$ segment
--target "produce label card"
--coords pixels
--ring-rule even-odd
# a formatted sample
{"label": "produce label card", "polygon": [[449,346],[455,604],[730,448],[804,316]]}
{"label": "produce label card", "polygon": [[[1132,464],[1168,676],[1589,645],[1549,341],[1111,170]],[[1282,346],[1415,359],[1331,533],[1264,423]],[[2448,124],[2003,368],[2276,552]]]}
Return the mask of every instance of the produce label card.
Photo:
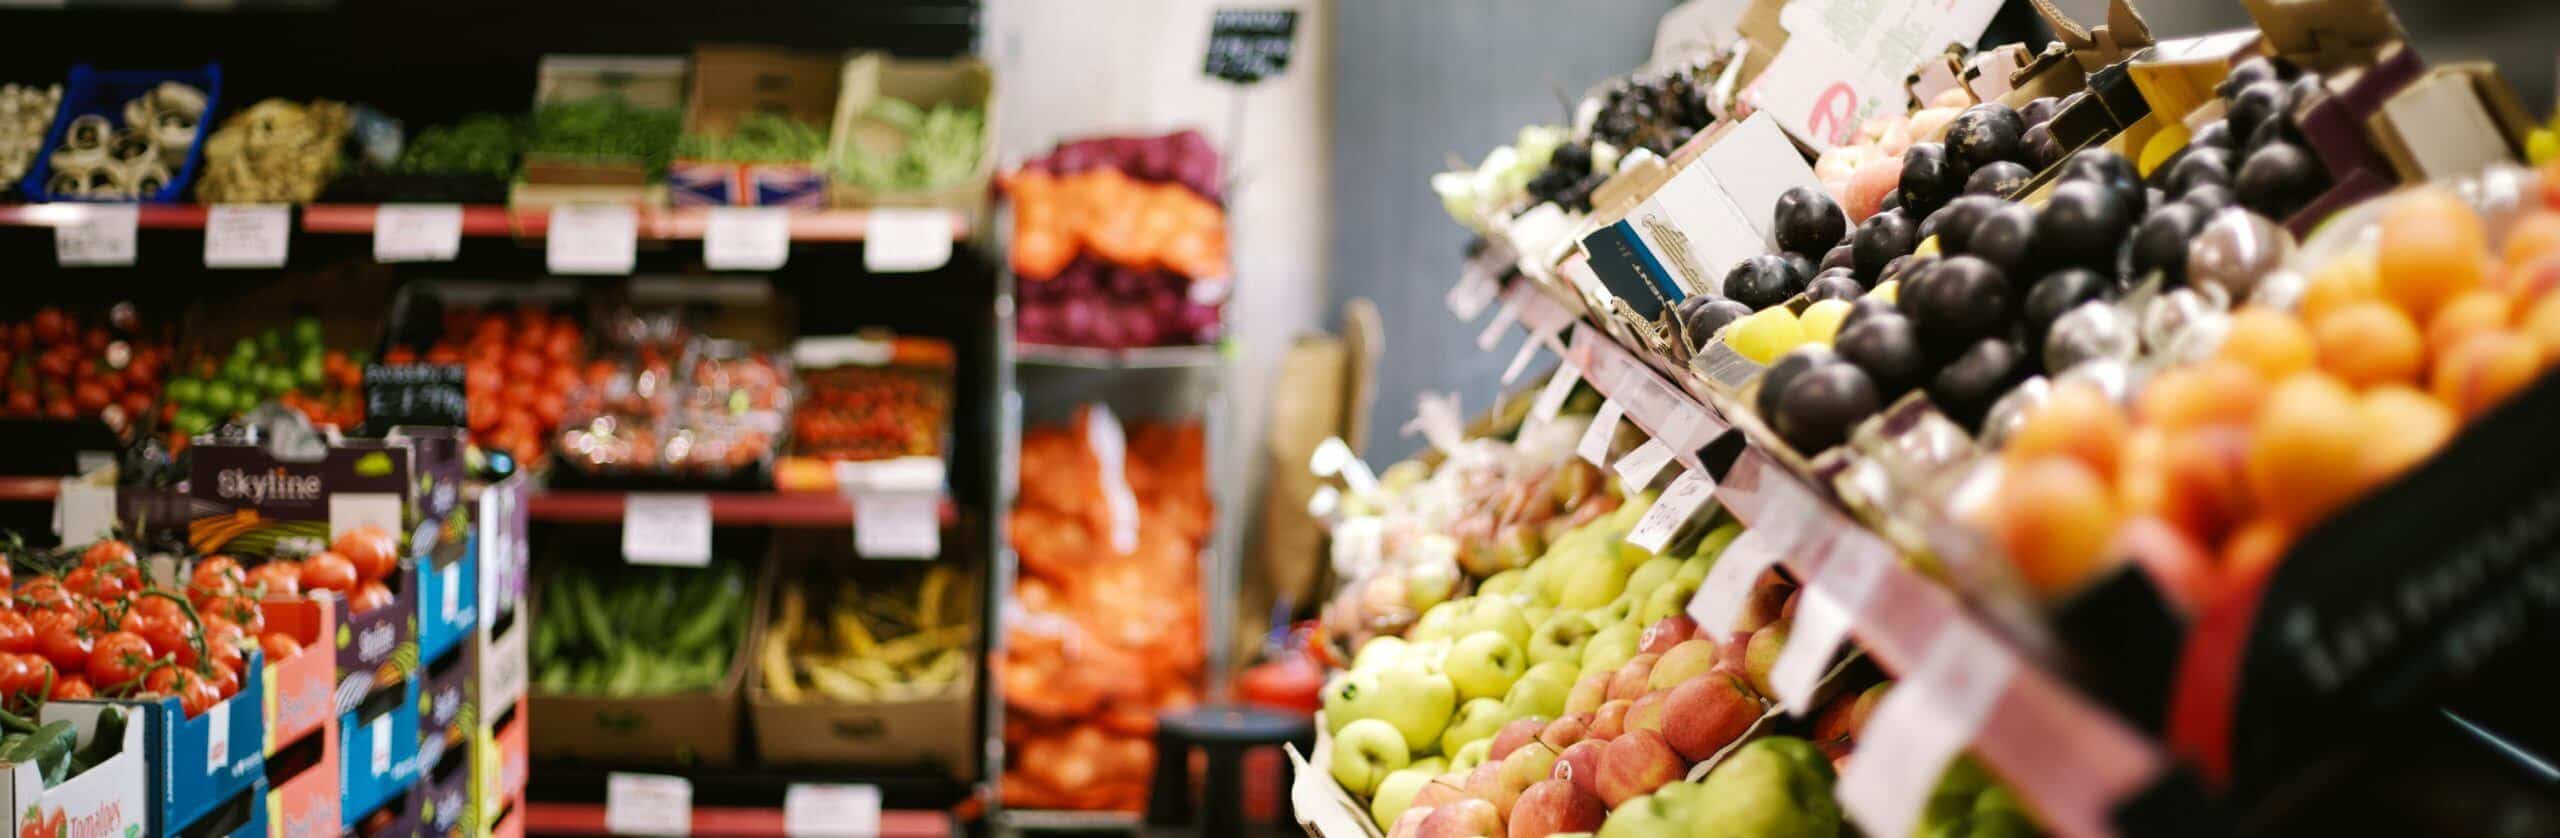
{"label": "produce label card", "polygon": [[54,228],[58,264],[65,267],[133,266],[136,259],[139,209],[136,204],[65,205],[56,203],[50,210],[70,213],[74,216]]}
{"label": "produce label card", "polygon": [[953,222],[950,212],[936,209],[907,209],[882,207],[869,210],[865,221],[864,260],[866,270],[873,273],[911,273],[935,270],[948,263],[952,254]]}
{"label": "produce label card", "polygon": [[1836,792],[1844,810],[1870,835],[1912,835],[1942,772],[1983,727],[1994,705],[2016,674],[2016,660],[1980,629],[1961,619],[1946,621],[1912,672],[1887,694],[1865,729],[1877,732],[1859,744],[1858,755],[1840,777]]}
{"label": "produce label card", "polygon": [[633,493],[626,496],[622,548],[629,563],[693,567],[707,566],[711,559],[712,516],[709,499],[705,495]]}
{"label": "produce label card", "polygon": [[278,204],[243,205],[237,204],[220,204],[208,208],[204,231],[204,264],[209,268],[278,268],[285,264],[291,227],[290,207]]}
{"label": "produce label card", "polygon": [[1615,400],[1604,400],[1584,434],[1578,442],[1576,452],[1581,458],[1595,466],[1605,466],[1615,436],[1623,415],[1623,409]]}
{"label": "produce label card", "polygon": [[608,775],[605,821],[609,832],[625,835],[681,836],[690,834],[691,784],[683,778],[674,776],[613,772]]}
{"label": "produce label card", "polygon": [[1702,470],[1689,468],[1676,477],[1638,521],[1627,537],[1627,541],[1654,554],[1659,554],[1696,516],[1712,496],[1715,484],[1712,477]]}
{"label": "produce label card", "polygon": [[554,274],[615,275],[632,273],[636,262],[637,216],[633,207],[608,205],[566,205],[551,209],[546,242],[547,267]]}
{"label": "produce label card", "polygon": [[788,257],[790,242],[790,210],[778,207],[714,207],[709,210],[703,242],[705,266],[711,270],[732,271],[769,271],[783,267]]}
{"label": "produce label card", "polygon": [[1814,694],[1838,646],[1847,636],[1855,616],[1864,610],[1894,555],[1889,546],[1859,528],[1836,531],[1819,568],[1814,570],[1797,606],[1798,612],[1788,639],[1769,677],[1780,702],[1791,715],[1801,716],[1810,711]]}
{"label": "produce label card", "polygon": [[879,835],[881,796],[877,786],[866,785],[797,783],[787,787],[784,805],[784,834],[790,838],[856,838]]}
{"label": "produce label card", "polygon": [[458,256],[462,227],[462,211],[458,204],[384,204],[375,209],[374,252],[376,262],[451,262]]}
{"label": "produce label card", "polygon": [[1555,419],[1582,377],[1579,365],[1568,359],[1560,363],[1530,407],[1527,421],[1530,426],[1542,425]]}
{"label": "produce label card", "polygon": [[1786,132],[1819,151],[1854,141],[1859,126],[1876,115],[1901,112],[1907,101],[1903,80],[1920,57],[1951,42],[1974,43],[2001,4],[1998,0],[1818,0],[1788,4],[1779,14],[1789,38],[1749,91],[1764,113],[1771,114]]}
{"label": "produce label card", "polygon": [[858,491],[852,497],[856,554],[866,559],[932,559],[940,554],[940,492],[892,491]]}
{"label": "produce label card", "polygon": [[1285,72],[1292,52],[1297,12],[1290,9],[1221,9],[1213,12],[1212,31],[1207,45],[1203,71],[1206,75],[1241,84],[1250,84]]}

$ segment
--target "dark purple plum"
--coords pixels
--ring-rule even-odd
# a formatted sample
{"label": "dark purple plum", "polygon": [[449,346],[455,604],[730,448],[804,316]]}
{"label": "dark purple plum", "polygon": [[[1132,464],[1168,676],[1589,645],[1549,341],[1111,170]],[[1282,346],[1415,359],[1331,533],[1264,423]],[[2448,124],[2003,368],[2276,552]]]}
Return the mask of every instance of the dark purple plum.
{"label": "dark purple plum", "polygon": [[2048,122],[2058,110],[2059,98],[2048,96],[2031,100],[2018,109],[2018,113],[2025,126],[2030,127]]}
{"label": "dark purple plum", "polygon": [[1970,430],[1978,430],[1985,414],[1994,402],[2024,376],[2025,366],[2018,347],[2001,338],[1985,338],[1968,347],[1938,371],[1927,388],[1930,400],[1953,420]]}
{"label": "dark purple plum", "polygon": [[2174,196],[2182,197],[2197,186],[2208,183],[2227,187],[2230,183],[2233,155],[2225,149],[2212,146],[2191,146],[2184,155],[2166,169],[2167,175],[2163,185],[2166,192]]}
{"label": "dark purple plum", "polygon": [[1924,343],[1949,354],[1981,338],[2006,332],[2014,296],[2007,279],[1998,268],[1973,256],[1953,256],[1932,267],[1918,287],[1900,290],[1912,301],[1909,311]]}
{"label": "dark purple plum", "polygon": [[1691,345],[1697,347],[1705,347],[1714,334],[1726,325],[1751,313],[1751,308],[1728,299],[1710,297],[1710,301],[1683,315],[1682,320]]}
{"label": "dark purple plum", "polygon": [[2004,160],[1994,162],[1975,169],[1966,181],[1965,194],[2004,197],[2017,193],[2033,176],[2033,172],[2021,163]]}
{"label": "dark purple plum", "polygon": [[2061,159],[2063,151],[2057,139],[2052,135],[2050,122],[2040,122],[2030,126],[2022,136],[2022,162],[2037,170],[2045,169]]}
{"label": "dark purple plum", "polygon": [[1857,277],[1871,285],[1880,277],[1885,264],[1894,258],[1909,254],[1916,245],[1916,226],[1899,209],[1882,211],[1864,220],[1853,235],[1852,265]]}
{"label": "dark purple plum", "polygon": [[2258,149],[2246,158],[2233,181],[2233,191],[2240,205],[2271,219],[2282,221],[2318,197],[2328,186],[2328,178],[2307,152],[2289,143],[2277,142]]}
{"label": "dark purple plum", "polygon": [[1777,415],[1781,397],[1796,379],[1818,367],[1836,362],[1837,358],[1830,348],[1819,344],[1807,344],[1791,350],[1769,366],[1762,375],[1760,387],[1753,405],[1764,419],[1773,419]]}
{"label": "dark purple plum", "polygon": [[1889,314],[1899,318],[1903,316],[1896,305],[1873,295],[1861,297],[1853,301],[1851,310],[1843,319],[1841,326],[1841,333],[1845,334],[1848,329],[1867,318],[1881,314]]}
{"label": "dark purple plum", "polygon": [[1888,310],[1861,316],[1855,310],[1835,339],[1834,350],[1844,360],[1866,372],[1884,399],[1889,401],[1919,386],[1928,371],[1928,359],[1920,344],[1916,328],[1906,316]]}
{"label": "dark purple plum", "polygon": [[2216,84],[2215,94],[2227,101],[2233,99],[2239,91],[2257,82],[2278,80],[2279,74],[2274,64],[2263,56],[2255,56],[2230,67],[2224,79]]}
{"label": "dark purple plum", "polygon": [[1808,259],[1822,259],[1829,250],[1839,244],[1848,232],[1846,214],[1822,189],[1798,185],[1782,193],[1775,206],[1773,222],[1774,237],[1781,250],[1805,255]]}
{"label": "dark purple plum", "polygon": [[1786,258],[1775,254],[1760,254],[1745,259],[1734,266],[1724,278],[1723,295],[1756,311],[1780,304],[1801,290],[1807,280]]}
{"label": "dark purple plum", "polygon": [[2028,292],[2022,305],[2021,318],[2031,346],[2040,346],[2055,319],[2083,303],[2112,296],[2115,290],[2115,283],[2106,276],[2085,268],[2073,267],[2056,271],[2038,280]]}
{"label": "dark purple plum", "polygon": [[1867,289],[1845,270],[1835,270],[1822,273],[1806,285],[1805,294],[1814,301],[1834,299],[1845,300],[1855,300],[1861,297]]}
{"label": "dark purple plum", "polygon": [[1952,155],[1944,145],[1936,143],[1916,143],[1906,149],[1897,192],[1902,208],[1918,217],[1924,217],[1948,200],[1962,192],[1968,170],[1963,161]]}
{"label": "dark purple plum", "polygon": [[1989,195],[1968,194],[1952,200],[1926,221],[1922,238],[1935,235],[1941,253],[1951,255],[1966,252],[1975,229],[1982,220],[2008,202]]}
{"label": "dark purple plum", "polygon": [[2145,187],[2135,165],[2121,154],[2107,148],[2089,148],[2076,153],[2065,162],[2061,181],[2083,180],[2100,183],[2115,194],[2130,218],[2139,216],[2148,206]]}
{"label": "dark purple plum", "polygon": [[1990,263],[2008,273],[2020,273],[2029,266],[2034,251],[2036,212],[2024,204],[2008,204],[1993,211],[1976,224],[1967,246],[1967,252]]}
{"label": "dark purple plum", "polygon": [[1835,360],[1818,366],[1794,378],[1783,391],[1774,414],[1779,433],[1798,452],[1808,457],[1842,443],[1856,425],[1877,413],[1883,403],[1876,385],[1860,367]]}
{"label": "dark purple plum", "polygon": [[1949,123],[1945,141],[1945,150],[1970,170],[1994,163],[2019,160],[2021,155],[2021,139],[2027,123],[2016,110],[1997,102],[1987,102],[1966,108]]}
{"label": "dark purple plum", "polygon": [[2077,265],[2096,268],[2110,267],[2120,241],[2128,234],[2133,217],[2115,192],[2096,180],[2068,180],[2055,187],[2044,206],[2035,214],[2033,259],[2039,264],[2050,267]]}
{"label": "dark purple plum", "polygon": [[1851,267],[1854,263],[1853,259],[1854,251],[1853,246],[1844,242],[1827,250],[1817,264],[1817,270],[1827,270],[1837,267]]}
{"label": "dark purple plum", "polygon": [[2243,139],[2251,138],[2266,120],[2280,118],[2286,97],[2284,84],[2271,79],[2252,83],[2240,88],[2231,98],[2225,118],[2233,137]]}
{"label": "dark purple plum", "polygon": [[2167,203],[2154,209],[2137,228],[2132,237],[2130,266],[2132,278],[2137,280],[2155,270],[2161,271],[2167,284],[2174,286],[2184,283],[2190,241],[2203,224],[2208,215],[2196,207],[2181,201]]}
{"label": "dark purple plum", "polygon": [[2207,183],[2195,186],[2179,198],[2179,202],[2194,206],[2208,216],[2234,205],[2236,201],[2229,187]]}

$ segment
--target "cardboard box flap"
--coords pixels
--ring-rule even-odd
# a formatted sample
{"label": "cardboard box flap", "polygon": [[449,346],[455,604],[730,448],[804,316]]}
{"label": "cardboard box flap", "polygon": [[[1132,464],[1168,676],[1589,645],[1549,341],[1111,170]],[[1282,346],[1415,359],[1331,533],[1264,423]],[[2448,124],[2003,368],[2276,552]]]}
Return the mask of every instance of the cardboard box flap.
{"label": "cardboard box flap", "polygon": [[2404,31],[2386,0],[2243,0],[2244,6],[2265,36],[2270,49],[2280,56],[2325,74],[2343,67],[2371,64],[2382,48],[2405,39]]}
{"label": "cardboard box flap", "polygon": [[695,47],[692,60],[691,92],[686,101],[685,132],[716,137],[729,134],[739,120],[753,113],[772,113],[821,129],[830,123],[840,96],[843,55],[832,53],[743,44],[708,44]]}
{"label": "cardboard box flap", "polygon": [[2056,39],[2068,48],[2085,71],[2094,72],[2102,67],[2120,62],[2153,43],[2152,35],[2146,22],[2127,0],[2110,0],[2106,23],[2094,28],[2085,28],[2049,0],[2031,0],[2034,9],[2055,33]]}

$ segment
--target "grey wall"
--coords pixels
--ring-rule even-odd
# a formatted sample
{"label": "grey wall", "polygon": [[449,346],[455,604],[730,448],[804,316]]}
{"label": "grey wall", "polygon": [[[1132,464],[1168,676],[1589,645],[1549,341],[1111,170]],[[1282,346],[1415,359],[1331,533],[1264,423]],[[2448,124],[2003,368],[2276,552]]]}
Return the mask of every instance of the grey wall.
{"label": "grey wall", "polygon": [[1490,404],[1503,367],[1521,338],[1509,336],[1494,354],[1475,350],[1476,327],[1456,322],[1441,303],[1442,294],[1456,280],[1467,233],[1446,218],[1426,181],[1453,153],[1471,164],[1526,124],[1565,120],[1561,98],[1574,98],[1594,83],[1639,65],[1650,53],[1654,24],[1673,5],[1667,0],[1352,0],[1337,6],[1333,196],[1335,242],[1330,296],[1334,304],[1361,295],[1376,300],[1385,318],[1377,401],[1365,460],[1383,465],[1418,451],[1422,440],[1399,435],[1419,392],[1458,390],[1470,415]]}

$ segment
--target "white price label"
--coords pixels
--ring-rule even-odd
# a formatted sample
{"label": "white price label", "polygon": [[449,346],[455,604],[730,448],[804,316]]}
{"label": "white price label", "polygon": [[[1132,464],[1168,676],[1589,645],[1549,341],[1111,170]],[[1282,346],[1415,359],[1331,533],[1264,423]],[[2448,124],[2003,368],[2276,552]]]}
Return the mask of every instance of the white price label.
{"label": "white price label", "polygon": [[1595,466],[1605,466],[1624,410],[1615,400],[1604,400],[1577,445],[1576,452],[1581,458]]}
{"label": "white price label", "polygon": [[1338,437],[1327,437],[1312,453],[1309,466],[1312,473],[1320,477],[1342,476],[1347,487],[1355,494],[1367,494],[1379,488],[1373,471]]}
{"label": "white price label", "polygon": [[948,263],[951,256],[954,227],[951,214],[945,210],[927,209],[873,208],[867,212],[864,247],[865,269],[873,273],[910,273],[934,270]]}
{"label": "white price label", "polygon": [[938,492],[884,491],[866,491],[852,492],[854,538],[857,554],[865,559],[931,559],[940,555],[940,496]]}
{"label": "white price label", "polygon": [[461,577],[460,572],[461,562],[457,561],[439,571],[440,583],[442,588],[440,610],[442,619],[449,624],[459,619],[460,593]]}
{"label": "white price label", "polygon": [[80,478],[60,478],[56,495],[53,527],[62,544],[84,544],[109,537],[116,523],[116,489],[112,486],[101,486]]}
{"label": "white price label", "polygon": [[206,765],[208,774],[218,773],[230,764],[230,751],[229,746],[231,701],[224,700],[207,709],[205,715],[208,730]]}
{"label": "white price label", "polygon": [[782,207],[716,207],[709,210],[703,241],[705,266],[712,270],[767,271],[782,268],[787,260],[790,244],[790,210]]}
{"label": "white price label", "polygon": [[462,233],[462,207],[450,204],[386,204],[376,207],[374,221],[374,257],[377,262],[447,262],[457,259]]}
{"label": "white price label", "polygon": [[1100,489],[1108,516],[1110,544],[1115,552],[1125,554],[1136,550],[1137,510],[1134,494],[1126,478],[1126,443],[1124,431],[1114,414],[1107,407],[1097,404],[1090,408],[1086,434],[1088,447],[1097,460]]}
{"label": "white price label", "polygon": [[257,205],[220,204],[208,208],[204,231],[204,265],[209,268],[276,268],[285,265],[291,224],[291,209],[284,205],[261,204]]}
{"label": "white price label", "polygon": [[1972,741],[2016,673],[2016,662],[2009,652],[1966,621],[1949,621],[1941,628],[1914,670],[1891,690],[1873,714],[1856,754],[1836,786],[1843,808],[1870,835],[1912,835],[1924,807],[1946,766]]}
{"label": "white price label", "polygon": [[865,838],[878,835],[880,830],[881,794],[877,786],[861,785],[799,783],[787,786],[784,804],[784,833],[792,838]]}
{"label": "white price label", "polygon": [[74,217],[55,227],[55,239],[58,264],[65,267],[130,266],[136,262],[139,207],[132,204],[55,204],[53,211],[72,213]]}
{"label": "white price label", "polygon": [[1776,696],[1790,714],[1800,716],[1809,711],[1817,687],[1837,647],[1846,638],[1856,616],[1864,610],[1894,556],[1890,546],[1862,530],[1846,529],[1834,534],[1825,559],[1801,593],[1788,639],[1769,677]]}
{"label": "white price label", "polygon": [[1518,318],[1520,311],[1514,303],[1507,299],[1496,311],[1495,315],[1477,337],[1476,344],[1481,351],[1491,351],[1500,340],[1506,331]]}
{"label": "white price label", "polygon": [[1614,467],[1623,482],[1626,493],[1631,495],[1648,487],[1673,457],[1674,451],[1659,439],[1650,439],[1619,460]]}
{"label": "white price label", "polygon": [[368,724],[368,732],[371,748],[369,763],[370,776],[377,777],[388,776],[391,772],[392,748],[392,714],[386,713]]}
{"label": "white price label", "polygon": [[691,823],[692,786],[685,778],[671,776],[617,772],[607,775],[605,826],[609,832],[622,835],[683,836],[690,833]]}
{"label": "white price label", "polygon": [[601,275],[630,274],[635,266],[638,228],[637,214],[633,207],[614,205],[562,205],[550,211],[546,245],[547,266],[551,273]]}
{"label": "white price label", "polygon": [[1471,322],[1483,313],[1500,292],[1500,286],[1492,274],[1477,260],[1468,260],[1459,281],[1452,286],[1443,299],[1450,311],[1462,322]]}
{"label": "white price label", "polygon": [[622,545],[626,560],[634,564],[703,567],[711,561],[712,517],[709,498],[703,495],[634,493],[626,496]]}
{"label": "white price label", "polygon": [[1685,470],[1670,483],[1652,506],[1648,508],[1627,537],[1628,542],[1658,555],[1698,513],[1712,496],[1715,486],[1713,479],[1702,470]]}
{"label": "white price label", "polygon": [[1763,523],[1749,528],[1731,542],[1712,566],[1687,607],[1687,611],[1700,626],[1718,634],[1729,631],[1734,624],[1740,608],[1763,573],[1783,558],[1796,546],[1801,534],[1799,526],[1780,522],[1784,520],[1802,521],[1801,513],[1788,518],[1763,514]]}
{"label": "white price label", "polygon": [[1532,427],[1542,425],[1555,419],[1581,379],[1581,368],[1569,358],[1560,363],[1530,407],[1527,424]]}
{"label": "white price label", "polygon": [[1507,387],[1517,381],[1527,368],[1548,335],[1533,333],[1517,349],[1502,373],[1500,379],[1501,384]]}
{"label": "white price label", "polygon": [[1405,435],[1420,433],[1433,448],[1445,454],[1455,454],[1463,442],[1463,421],[1460,417],[1460,404],[1458,396],[1454,391],[1446,394],[1426,392],[1417,396],[1416,416],[1401,429]]}

